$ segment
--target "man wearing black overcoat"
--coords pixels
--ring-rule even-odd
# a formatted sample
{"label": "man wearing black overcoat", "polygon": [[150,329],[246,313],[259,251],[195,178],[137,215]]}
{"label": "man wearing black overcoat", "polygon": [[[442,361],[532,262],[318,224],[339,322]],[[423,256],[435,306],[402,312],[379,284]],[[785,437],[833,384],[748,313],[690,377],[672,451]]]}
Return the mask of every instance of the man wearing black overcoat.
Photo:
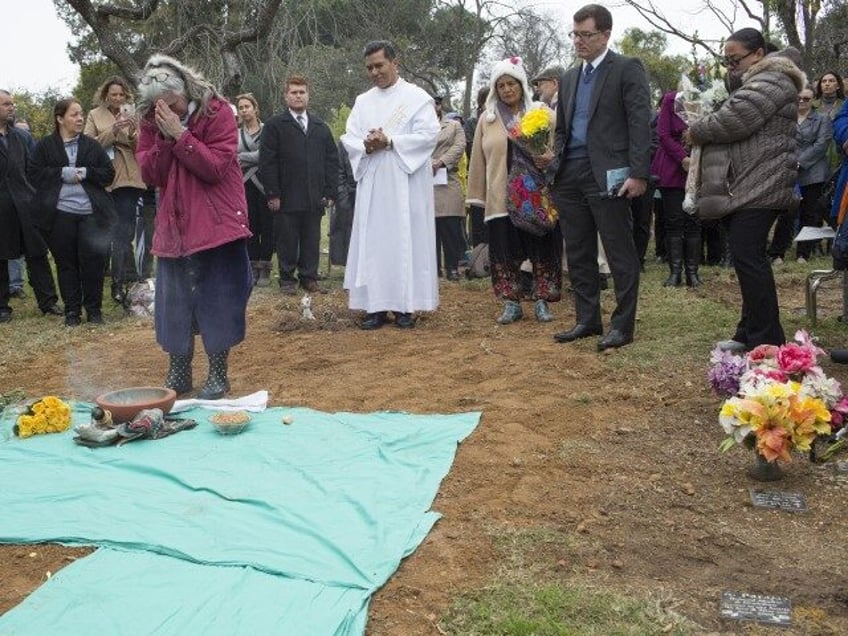
{"label": "man wearing black overcoat", "polygon": [[25,255],[29,279],[41,312],[46,315],[63,315],[63,310],[57,304],[58,298],[54,281],[47,257],[48,249],[45,241],[30,219],[32,201],[34,190],[26,178],[28,155],[28,140],[23,131],[13,125],[14,103],[9,91],[0,90],[0,323],[9,322],[12,317],[12,310],[9,304],[9,290],[8,261]]}
{"label": "man wearing black overcoat", "polygon": [[281,291],[285,294],[295,295],[298,281],[301,288],[309,292],[323,291],[317,284],[320,250],[321,221],[325,208],[331,205],[337,194],[338,172],[338,151],[330,129],[318,116],[307,110],[309,96],[307,80],[301,76],[292,76],[286,81],[285,98],[287,108],[266,122],[263,130],[259,158],[260,174],[269,208],[274,213],[274,233],[279,266]]}

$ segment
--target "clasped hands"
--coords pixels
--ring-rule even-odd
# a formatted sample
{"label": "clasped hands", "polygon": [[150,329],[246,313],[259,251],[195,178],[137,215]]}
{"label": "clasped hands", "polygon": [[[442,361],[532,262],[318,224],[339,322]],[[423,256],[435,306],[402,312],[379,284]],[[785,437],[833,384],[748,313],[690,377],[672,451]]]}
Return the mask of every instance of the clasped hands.
{"label": "clasped hands", "polygon": [[366,154],[371,154],[376,151],[386,149],[389,143],[389,137],[384,133],[382,128],[368,130],[370,131],[364,141],[364,145]]}
{"label": "clasped hands", "polygon": [[162,135],[176,140],[181,136],[184,130],[180,118],[168,105],[164,100],[158,99],[155,104],[154,120]]}

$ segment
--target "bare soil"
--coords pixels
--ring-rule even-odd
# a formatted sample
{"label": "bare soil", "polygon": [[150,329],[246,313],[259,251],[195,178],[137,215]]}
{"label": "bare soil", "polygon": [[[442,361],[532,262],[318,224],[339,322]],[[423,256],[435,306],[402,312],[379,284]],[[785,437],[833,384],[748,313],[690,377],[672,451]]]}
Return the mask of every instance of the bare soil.
{"label": "bare soil", "polygon": [[[744,475],[752,456],[741,449],[719,454],[718,402],[704,382],[708,348],[689,359],[647,367],[635,363],[640,353],[664,347],[662,339],[638,339],[626,350],[597,354],[594,338],[566,345],[554,344],[551,334],[574,323],[571,298],[554,307],[556,322],[544,325],[530,317],[504,328],[493,323],[499,309],[485,283],[442,283],[441,309],[421,317],[415,330],[402,330],[389,325],[376,332],[360,331],[336,280],[330,293],[313,296],[314,323],[299,320],[298,298],[284,297],[271,288],[257,291],[249,306],[249,335],[229,358],[233,396],[267,387],[275,405],[305,406],[326,411],[403,410],[413,412],[483,411],[481,425],[463,444],[433,506],[445,516],[372,601],[368,631],[374,635],[444,634],[439,620],[456,597],[494,582],[505,557],[495,539],[513,532],[542,533],[564,539],[531,541],[522,558],[548,579],[601,586],[615,592],[658,598],[701,626],[704,633],[744,633],[747,627],[718,617],[719,594],[726,589],[792,597],[795,627],[780,633],[848,634],[848,574],[846,570],[846,475],[796,456],[776,489],[805,493],[810,511],[798,514],[752,508],[747,489],[760,486]],[[58,334],[22,375],[14,354],[0,363],[0,387],[20,387],[33,396],[52,392],[90,400],[100,390],[162,383],[168,359],[156,346],[150,322],[130,317],[98,328],[84,326],[70,333],[39,318],[28,327],[11,322],[6,331],[38,326]],[[0,546],[0,613],[12,608],[51,574],[88,551],[52,545]],[[712,279],[706,289],[678,293],[708,295],[738,307],[738,290],[732,278]],[[794,279],[779,290],[785,311],[797,313],[803,306],[802,286]],[[195,384],[201,385],[206,369],[202,359],[195,367]],[[838,300],[822,301],[821,314],[837,311]],[[843,368],[828,366],[826,370],[845,380]],[[605,292],[605,306],[611,307],[612,292]]]}

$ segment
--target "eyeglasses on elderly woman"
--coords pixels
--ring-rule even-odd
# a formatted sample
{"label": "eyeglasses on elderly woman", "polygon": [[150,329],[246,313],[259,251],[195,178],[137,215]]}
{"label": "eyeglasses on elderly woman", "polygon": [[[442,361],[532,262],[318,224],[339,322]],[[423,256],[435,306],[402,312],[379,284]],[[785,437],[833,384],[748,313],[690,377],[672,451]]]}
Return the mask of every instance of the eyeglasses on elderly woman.
{"label": "eyeglasses on elderly woman", "polygon": [[168,80],[169,78],[174,76],[173,74],[166,71],[157,71],[157,72],[144,75],[139,81],[140,84],[147,85],[153,82],[162,83]]}

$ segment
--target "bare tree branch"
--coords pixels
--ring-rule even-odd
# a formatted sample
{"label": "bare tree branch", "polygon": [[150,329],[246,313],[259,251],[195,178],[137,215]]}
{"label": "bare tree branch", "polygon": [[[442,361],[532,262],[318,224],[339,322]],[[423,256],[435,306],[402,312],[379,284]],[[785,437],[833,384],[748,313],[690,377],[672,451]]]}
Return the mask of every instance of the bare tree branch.
{"label": "bare tree branch", "polygon": [[[683,30],[670,21],[655,5],[652,0],[623,0],[629,5],[635,9],[651,26],[660,31],[678,38],[704,50],[714,57],[718,57],[722,54],[708,42],[698,36],[697,31],[690,33]],[[716,15],[722,21],[728,19],[722,12]],[[711,3],[707,3],[705,8],[712,11]]]}
{"label": "bare tree branch", "polygon": [[126,20],[136,20],[143,21],[148,19],[158,8],[159,0],[142,0],[138,6],[132,7],[119,6],[108,4],[98,5],[95,9],[97,15],[107,20],[111,17],[114,17]]}

